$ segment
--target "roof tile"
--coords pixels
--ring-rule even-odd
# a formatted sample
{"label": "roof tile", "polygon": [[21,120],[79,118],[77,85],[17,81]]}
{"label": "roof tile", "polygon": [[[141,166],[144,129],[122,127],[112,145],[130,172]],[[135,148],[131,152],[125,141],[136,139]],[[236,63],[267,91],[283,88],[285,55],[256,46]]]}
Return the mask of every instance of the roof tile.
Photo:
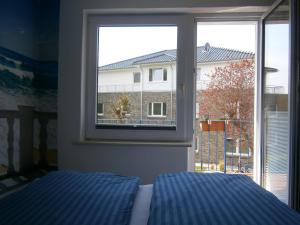
{"label": "roof tile", "polygon": [[[122,69],[132,68],[142,64],[160,63],[169,62],[175,61],[177,54],[176,49],[171,50],[166,50],[145,55],[106,65],[99,67],[99,70],[103,71],[107,70]],[[197,63],[213,62],[222,61],[234,60],[247,59],[254,58],[254,53],[224,48],[212,47],[209,48],[209,51],[205,51],[203,46],[197,48]]]}

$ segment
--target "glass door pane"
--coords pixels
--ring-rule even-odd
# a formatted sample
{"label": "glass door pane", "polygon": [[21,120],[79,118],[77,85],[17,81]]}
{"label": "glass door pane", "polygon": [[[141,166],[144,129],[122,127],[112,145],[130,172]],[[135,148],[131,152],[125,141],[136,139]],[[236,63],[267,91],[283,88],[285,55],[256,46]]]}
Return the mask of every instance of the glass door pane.
{"label": "glass door pane", "polygon": [[281,200],[286,203],[288,202],[289,147],[289,114],[288,110],[289,88],[289,15],[289,1],[283,1],[264,21],[264,69],[263,78],[264,82],[263,107],[264,131],[264,169],[263,180],[265,188],[272,192]]}
{"label": "glass door pane", "polygon": [[255,52],[256,22],[247,22],[238,21],[234,22],[197,22],[197,63],[195,83],[196,83],[195,114],[195,172],[220,172],[236,174],[244,174],[253,178],[253,164],[255,152],[253,139],[254,135],[254,101],[255,79]]}

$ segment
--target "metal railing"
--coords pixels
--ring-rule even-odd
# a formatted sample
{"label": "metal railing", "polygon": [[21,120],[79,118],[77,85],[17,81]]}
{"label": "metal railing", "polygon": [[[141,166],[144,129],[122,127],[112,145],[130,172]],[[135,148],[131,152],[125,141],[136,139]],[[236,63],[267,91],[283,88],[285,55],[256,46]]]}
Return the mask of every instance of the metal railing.
{"label": "metal railing", "polygon": [[125,119],[97,119],[97,125],[127,125],[138,126],[142,125],[159,126],[172,126],[176,125],[176,124],[175,120],[167,120],[163,119],[159,120],[155,119],[142,119],[144,120],[132,119],[127,118]]}
{"label": "metal railing", "polygon": [[195,146],[195,171],[202,172],[208,171],[230,173],[243,173],[252,174],[253,162],[253,121],[235,120],[211,120],[207,121],[199,121],[200,129],[196,135]]}
{"label": "metal railing", "polygon": [[[18,106],[18,110],[0,110],[0,119],[6,119],[7,127],[7,147],[6,151],[7,159],[7,165],[2,165],[0,177],[4,177],[9,176],[18,172],[24,171],[33,168],[33,154],[34,124],[34,120],[37,119],[40,125],[39,138],[40,141],[39,146],[39,151],[40,155],[39,160],[39,166],[43,168],[47,167],[47,138],[48,136],[47,131],[48,121],[57,119],[57,113],[53,112],[43,112],[35,111],[34,107],[28,106]],[[16,131],[15,128],[15,124],[16,120],[19,120],[19,153],[18,157],[19,165],[19,171],[16,171],[15,167],[15,135]],[[0,157],[4,157],[3,155]]]}
{"label": "metal railing", "polygon": [[136,83],[138,84],[130,84],[112,85],[99,85],[98,88],[98,93],[106,93],[127,92],[139,92],[141,91],[141,87],[140,83]]}

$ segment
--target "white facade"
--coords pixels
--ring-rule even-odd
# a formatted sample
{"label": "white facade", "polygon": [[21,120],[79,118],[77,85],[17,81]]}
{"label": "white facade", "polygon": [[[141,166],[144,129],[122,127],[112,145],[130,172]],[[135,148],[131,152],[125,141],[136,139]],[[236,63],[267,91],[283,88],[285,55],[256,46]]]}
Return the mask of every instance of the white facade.
{"label": "white facade", "polygon": [[[134,68],[119,69],[113,70],[98,71],[98,93],[131,92],[149,91],[150,92],[168,92],[172,90],[176,90],[176,67],[175,62],[171,64],[156,64],[139,66]],[[205,89],[208,83],[209,79],[208,75],[215,71],[215,67],[222,67],[226,66],[230,62],[217,62],[211,63],[198,63],[197,66],[197,79],[196,77],[197,90]],[[157,81],[149,81],[149,69],[167,69],[167,80]],[[139,83],[134,83],[134,73],[140,73],[141,78]]]}

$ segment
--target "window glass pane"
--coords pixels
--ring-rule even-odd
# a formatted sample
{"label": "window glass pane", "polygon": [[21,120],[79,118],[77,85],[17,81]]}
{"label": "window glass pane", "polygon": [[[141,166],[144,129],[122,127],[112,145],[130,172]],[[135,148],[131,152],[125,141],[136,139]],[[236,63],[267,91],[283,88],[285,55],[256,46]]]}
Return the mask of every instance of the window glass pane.
{"label": "window glass pane", "polygon": [[240,152],[244,154],[250,154],[250,151],[249,146],[250,148],[248,141],[246,140],[242,140],[240,144],[241,145],[240,148]]}
{"label": "window glass pane", "polygon": [[163,79],[163,69],[153,69],[152,72],[152,77],[153,81],[162,81]]}
{"label": "window glass pane", "polygon": [[163,72],[163,80],[166,81],[167,81],[167,69],[164,69]]}
{"label": "window glass pane", "polygon": [[152,69],[150,67],[149,72],[149,81],[152,81],[153,80]]}
{"label": "window glass pane", "polygon": [[[107,125],[123,126],[125,125],[134,128],[141,126],[162,127],[176,127],[176,95],[177,37],[177,26],[106,26],[98,28],[98,77],[97,82],[98,92],[97,97],[99,102],[105,102],[105,113],[102,117],[97,119],[96,126],[101,128]],[[166,110],[161,102],[162,98],[172,108],[166,117],[148,118],[148,115],[167,115]],[[165,81],[163,82],[153,82],[155,81]]]}
{"label": "window glass pane", "polygon": [[134,73],[134,83],[140,83],[140,73]]}
{"label": "window glass pane", "polygon": [[159,103],[153,103],[153,115],[161,115],[161,105],[163,104]]}
{"label": "window glass pane", "polygon": [[103,104],[102,103],[98,103],[97,108],[97,113],[99,114],[103,114]]}
{"label": "window glass pane", "polygon": [[264,105],[263,107],[264,113],[264,183],[265,187],[276,195],[281,200],[287,204],[288,199],[288,179],[289,157],[289,140],[288,133],[289,129],[288,120],[288,104],[289,92],[288,88],[289,78],[289,1],[284,1],[280,6],[271,13],[265,22],[265,42],[264,81]]}
{"label": "window glass pane", "polygon": [[226,151],[230,153],[235,153],[236,151],[235,147],[236,149],[236,147],[234,143],[234,140],[230,139],[227,139],[226,142]]}
{"label": "window glass pane", "polygon": [[[254,154],[254,127],[255,73],[256,23],[240,21],[236,22],[197,22],[197,57],[196,72],[194,80],[196,84],[195,97],[195,108],[196,113],[194,137],[199,139],[199,147],[197,152],[195,152],[195,169],[197,172],[208,171],[216,171],[236,174],[241,173],[253,178],[253,168]],[[250,148],[249,155],[244,155]]]}

